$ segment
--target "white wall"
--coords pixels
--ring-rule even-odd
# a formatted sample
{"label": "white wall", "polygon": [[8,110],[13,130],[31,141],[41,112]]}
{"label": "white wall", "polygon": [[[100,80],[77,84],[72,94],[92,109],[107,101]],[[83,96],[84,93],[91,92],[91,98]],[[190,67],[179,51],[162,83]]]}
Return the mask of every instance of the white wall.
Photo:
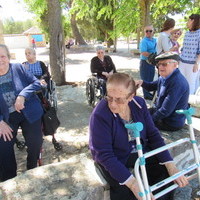
{"label": "white wall", "polygon": [[4,39],[5,43],[8,47],[10,49],[21,48],[25,48],[30,46],[29,41],[27,36],[21,35],[14,35],[10,36],[4,35]]}

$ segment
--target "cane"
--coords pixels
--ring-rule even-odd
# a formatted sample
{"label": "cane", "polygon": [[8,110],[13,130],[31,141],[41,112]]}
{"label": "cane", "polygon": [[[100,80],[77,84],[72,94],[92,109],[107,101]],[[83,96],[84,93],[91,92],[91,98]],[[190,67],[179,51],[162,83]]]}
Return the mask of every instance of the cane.
{"label": "cane", "polygon": [[[128,129],[129,129],[133,130],[133,134],[136,139],[136,147],[138,151],[138,155],[140,162],[139,164],[141,169],[143,181],[144,182],[143,184],[139,174],[139,170],[136,174],[135,172],[136,179],[137,179],[140,190],[139,196],[140,196],[144,199],[142,200],[146,200],[146,196],[149,200],[151,199],[150,194],[150,190],[148,182],[146,170],[145,165],[145,159],[143,155],[142,146],[140,140],[140,131],[144,130],[143,129],[143,124],[140,122],[136,122],[138,123],[126,124],[125,123],[125,127]],[[144,184],[144,188],[143,186]]]}
{"label": "cane", "polygon": [[198,165],[197,170],[199,185],[200,183],[200,156],[199,151],[197,146],[197,142],[195,138],[194,131],[192,124],[192,116],[195,112],[194,108],[190,108],[187,110],[177,110],[176,113],[180,114],[184,114],[186,117],[189,128],[190,137],[190,141],[192,144],[193,150],[195,161],[196,164]]}

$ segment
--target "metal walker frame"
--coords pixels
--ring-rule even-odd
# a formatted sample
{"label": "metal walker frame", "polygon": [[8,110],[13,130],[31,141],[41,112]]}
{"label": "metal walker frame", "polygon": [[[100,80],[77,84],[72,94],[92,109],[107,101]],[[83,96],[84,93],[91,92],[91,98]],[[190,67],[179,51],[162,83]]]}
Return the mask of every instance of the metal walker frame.
{"label": "metal walker frame", "polygon": [[[124,126],[128,129],[132,129],[133,130],[133,134],[136,139],[136,147],[138,151],[138,158],[136,161],[134,169],[135,176],[138,182],[140,190],[139,195],[140,196],[141,196],[143,200],[151,200],[150,193],[173,181],[179,177],[188,173],[194,170],[197,170],[197,173],[186,177],[188,178],[186,179],[190,180],[194,178],[198,175],[198,180],[200,185],[200,156],[199,151],[197,146],[197,142],[195,139],[194,130],[192,126],[192,117],[191,117],[194,113],[194,109],[192,108],[187,109],[189,110],[177,110],[176,112],[179,114],[184,114],[186,117],[189,128],[190,138],[184,138],[166,145],[162,147],[158,148],[147,153],[143,154],[141,142],[140,144],[140,133],[143,129],[143,124],[140,122],[135,123],[131,124],[127,124]],[[186,142],[190,142],[192,145],[194,156],[195,163],[186,168],[179,172],[151,186],[149,186],[147,176],[145,165],[145,159],[159,153],[164,151],[181,144]],[[174,183],[174,184],[167,188],[155,194],[154,196],[155,200],[164,195],[178,187],[178,184]],[[141,176],[140,174],[139,167],[141,170]]]}

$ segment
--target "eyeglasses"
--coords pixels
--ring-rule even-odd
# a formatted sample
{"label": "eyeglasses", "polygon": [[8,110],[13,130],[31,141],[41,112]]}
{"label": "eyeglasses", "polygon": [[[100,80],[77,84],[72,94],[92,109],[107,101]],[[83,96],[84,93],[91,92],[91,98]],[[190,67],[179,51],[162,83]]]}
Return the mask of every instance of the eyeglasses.
{"label": "eyeglasses", "polygon": [[123,98],[114,98],[109,96],[105,96],[104,99],[108,101],[110,103],[114,102],[113,101],[117,104],[124,104],[126,101],[131,95],[132,94],[128,94],[127,97]]}
{"label": "eyeglasses", "polygon": [[154,31],[152,30],[147,30],[144,32],[148,33],[148,32],[152,33]]}
{"label": "eyeglasses", "polygon": [[178,32],[176,33],[172,33],[175,35],[180,35],[182,34]]}
{"label": "eyeglasses", "polygon": [[104,54],[104,51],[98,51],[97,54]]}
{"label": "eyeglasses", "polygon": [[162,63],[158,63],[157,66],[158,67],[162,66],[165,67],[169,64],[172,63],[177,63],[177,61],[170,61],[168,62]]}

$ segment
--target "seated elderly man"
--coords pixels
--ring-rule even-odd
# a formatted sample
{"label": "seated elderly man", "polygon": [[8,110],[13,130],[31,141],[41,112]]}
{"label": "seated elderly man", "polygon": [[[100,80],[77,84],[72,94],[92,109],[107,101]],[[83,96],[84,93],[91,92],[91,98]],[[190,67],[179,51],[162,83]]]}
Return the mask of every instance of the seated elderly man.
{"label": "seated elderly man", "polygon": [[178,64],[179,58],[178,54],[171,52],[166,52],[156,57],[157,65],[160,76],[157,81],[150,82],[142,81],[138,81],[138,85],[140,85],[144,88],[149,91],[153,91],[157,90],[157,99],[156,103],[155,108],[150,109],[151,114],[154,122],[157,127],[161,130],[171,131],[175,131],[180,129],[184,127],[185,121],[185,116],[176,113],[175,111],[181,109],[188,109],[189,87],[188,82],[180,72],[178,68]]}

